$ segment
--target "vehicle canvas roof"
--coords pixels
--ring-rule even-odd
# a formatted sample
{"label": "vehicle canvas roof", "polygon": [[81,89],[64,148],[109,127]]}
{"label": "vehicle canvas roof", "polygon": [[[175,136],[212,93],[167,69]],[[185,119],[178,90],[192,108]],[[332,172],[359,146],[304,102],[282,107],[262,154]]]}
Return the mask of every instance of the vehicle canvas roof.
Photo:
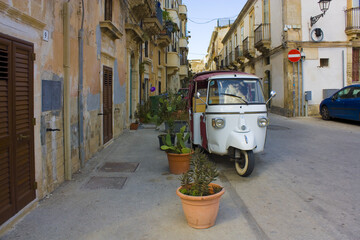
{"label": "vehicle canvas roof", "polygon": [[195,82],[197,82],[198,89],[199,88],[206,88],[208,79],[214,77],[219,77],[233,78],[235,74],[237,76],[235,77],[240,77],[257,78],[255,75],[247,73],[236,71],[222,70],[219,70],[215,71],[207,71],[199,73],[193,76],[193,77],[190,82],[189,87],[188,100],[189,98],[189,106],[187,107],[191,108],[192,104],[192,98],[194,94],[195,88]]}
{"label": "vehicle canvas roof", "polygon": [[236,75],[238,77],[240,76],[255,77],[255,75],[247,73],[236,71],[207,71],[209,72],[204,72],[196,74],[193,78],[192,81],[196,82],[207,81],[209,78],[221,75],[224,76],[224,75],[228,77],[233,77],[233,75]]}

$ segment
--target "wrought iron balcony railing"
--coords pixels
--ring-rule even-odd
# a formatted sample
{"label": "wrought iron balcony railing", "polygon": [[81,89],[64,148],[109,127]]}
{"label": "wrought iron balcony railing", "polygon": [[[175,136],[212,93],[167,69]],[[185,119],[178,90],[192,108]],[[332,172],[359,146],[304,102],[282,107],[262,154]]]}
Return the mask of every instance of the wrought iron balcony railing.
{"label": "wrought iron balcony railing", "polygon": [[270,41],[270,24],[268,23],[262,23],[255,29],[254,34],[255,32],[255,36],[254,43],[255,45],[261,42],[262,41]]}
{"label": "wrought iron balcony railing", "polygon": [[360,30],[360,8],[358,7],[354,8],[352,8],[345,10],[345,14],[346,30]]}
{"label": "wrought iron balcony railing", "polygon": [[243,41],[243,52],[244,56],[248,57],[246,58],[250,58],[254,57],[255,53],[254,38],[253,36],[248,36],[250,37],[246,37]]}
{"label": "wrought iron balcony railing", "polygon": [[233,52],[231,51],[229,54],[229,64],[231,64],[234,60],[233,56],[234,56]]}
{"label": "wrought iron balcony railing", "polygon": [[235,59],[237,59],[242,56],[243,56],[242,50],[242,46],[238,46],[240,45],[236,46],[235,51]]}

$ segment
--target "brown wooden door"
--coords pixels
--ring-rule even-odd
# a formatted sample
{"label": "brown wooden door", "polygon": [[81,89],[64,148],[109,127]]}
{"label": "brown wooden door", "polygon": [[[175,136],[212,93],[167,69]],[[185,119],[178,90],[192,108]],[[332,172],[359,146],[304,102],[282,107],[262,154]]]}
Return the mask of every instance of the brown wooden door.
{"label": "brown wooden door", "polygon": [[19,211],[35,198],[34,150],[33,113],[33,44],[29,43],[0,34],[0,225]]}
{"label": "brown wooden door", "polygon": [[105,66],[103,68],[103,139],[104,143],[108,142],[113,137],[112,132],[112,80],[112,75],[113,77],[112,68]]}

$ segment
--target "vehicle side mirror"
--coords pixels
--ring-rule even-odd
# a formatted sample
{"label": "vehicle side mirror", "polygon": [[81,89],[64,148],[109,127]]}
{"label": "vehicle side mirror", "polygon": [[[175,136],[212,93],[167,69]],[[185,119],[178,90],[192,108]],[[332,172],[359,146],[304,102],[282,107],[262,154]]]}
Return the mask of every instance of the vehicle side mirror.
{"label": "vehicle side mirror", "polygon": [[196,99],[200,99],[201,94],[199,93],[201,92],[197,92],[195,96]]}
{"label": "vehicle side mirror", "polygon": [[200,99],[204,104],[205,102],[205,105],[207,105],[205,101],[199,97],[201,97],[201,96],[200,92],[197,92],[195,96],[196,99]]}
{"label": "vehicle side mirror", "polygon": [[272,90],[270,93],[270,97],[267,101],[266,104],[268,104],[271,99],[276,96],[276,92]]}

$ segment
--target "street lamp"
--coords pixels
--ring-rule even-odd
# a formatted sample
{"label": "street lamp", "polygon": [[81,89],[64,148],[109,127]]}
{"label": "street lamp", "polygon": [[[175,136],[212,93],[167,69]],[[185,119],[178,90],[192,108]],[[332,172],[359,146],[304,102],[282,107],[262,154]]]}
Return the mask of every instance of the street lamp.
{"label": "street lamp", "polygon": [[319,0],[318,5],[319,3],[320,10],[324,13],[314,16],[315,17],[310,17],[311,25],[311,27],[322,17],[326,14],[325,13],[329,8],[331,0]]}

